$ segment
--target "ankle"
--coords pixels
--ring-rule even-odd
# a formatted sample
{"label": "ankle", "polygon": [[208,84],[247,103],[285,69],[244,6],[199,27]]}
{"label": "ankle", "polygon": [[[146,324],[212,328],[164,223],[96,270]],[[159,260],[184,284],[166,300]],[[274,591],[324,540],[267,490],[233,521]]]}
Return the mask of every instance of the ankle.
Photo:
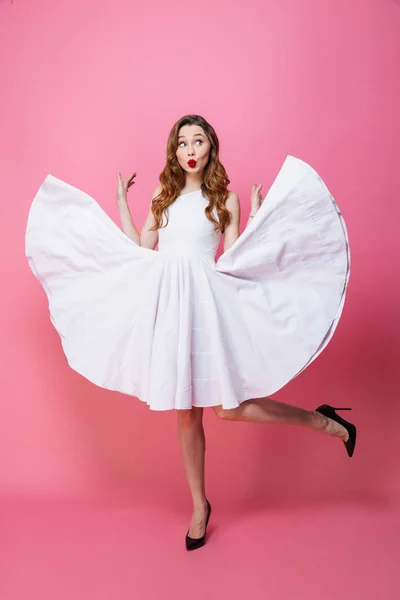
{"label": "ankle", "polygon": [[345,427],[336,421],[327,416],[323,415],[317,411],[314,411],[315,421],[317,424],[316,428],[330,436],[337,437],[346,441],[348,438],[348,433]]}
{"label": "ankle", "polygon": [[317,411],[310,410],[310,416],[311,424],[312,428],[318,431],[331,435],[332,426],[332,420]]}
{"label": "ankle", "polygon": [[201,512],[207,509],[207,501],[206,496],[203,497],[194,499],[193,502],[193,511],[196,512]]}

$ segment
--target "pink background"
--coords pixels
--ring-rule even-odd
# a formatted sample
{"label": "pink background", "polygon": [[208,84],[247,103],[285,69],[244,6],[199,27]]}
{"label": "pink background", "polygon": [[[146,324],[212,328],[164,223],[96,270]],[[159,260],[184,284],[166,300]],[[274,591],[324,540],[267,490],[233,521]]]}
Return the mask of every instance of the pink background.
{"label": "pink background", "polygon": [[[6,600],[29,597],[85,598],[160,598],[166,576],[171,576],[171,597],[204,597],[301,598],[398,598],[395,566],[400,496],[399,481],[399,280],[400,2],[393,0],[278,0],[167,2],[18,0],[0,0],[1,261],[2,272],[1,349],[0,494],[3,499],[3,553],[0,557],[0,596]],[[355,456],[349,461],[341,442],[301,428],[220,422],[209,409],[204,414],[207,442],[207,489],[216,512],[209,544],[189,560],[182,543],[190,518],[191,502],[179,453],[174,412],[152,413],[139,400],[97,388],[69,368],[50,320],[44,291],[30,271],[24,252],[25,227],[30,203],[48,172],[88,192],[119,225],[115,201],[116,171],[139,173],[130,204],[136,225],[141,228],[164,161],[167,136],[172,124],[187,112],[201,114],[215,127],[221,143],[221,159],[242,204],[242,228],[247,220],[252,183],[263,182],[265,193],[288,153],[304,159],[318,171],[337,200],[347,224],[352,254],[350,285],[342,319],[330,345],[307,370],[273,397],[312,409],[322,402],[354,408],[350,416],[360,429]],[[344,579],[333,576],[331,563]]]}

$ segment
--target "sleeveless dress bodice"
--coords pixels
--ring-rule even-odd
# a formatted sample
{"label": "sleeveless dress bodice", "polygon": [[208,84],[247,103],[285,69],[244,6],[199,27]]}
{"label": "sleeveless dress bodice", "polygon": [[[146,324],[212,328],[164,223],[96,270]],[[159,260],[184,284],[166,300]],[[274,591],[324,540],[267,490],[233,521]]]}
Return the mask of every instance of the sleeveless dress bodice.
{"label": "sleeveless dress bodice", "polygon": [[[221,238],[221,233],[215,230],[215,225],[206,216],[204,212],[209,203],[200,189],[192,192],[185,193],[177,197],[173,203],[167,208],[168,220],[166,227],[160,227],[158,231],[159,238],[158,251],[163,254],[173,256],[196,256],[208,260],[214,260]],[[163,215],[163,224],[167,223],[166,215]],[[213,213],[218,222],[216,210]]]}

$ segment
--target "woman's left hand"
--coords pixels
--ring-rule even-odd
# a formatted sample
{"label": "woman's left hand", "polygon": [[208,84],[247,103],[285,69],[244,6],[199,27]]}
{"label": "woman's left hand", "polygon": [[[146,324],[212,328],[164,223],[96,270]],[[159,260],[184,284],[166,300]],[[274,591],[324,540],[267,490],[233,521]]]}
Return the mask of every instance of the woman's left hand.
{"label": "woman's left hand", "polygon": [[251,211],[254,215],[256,212],[260,207],[263,201],[263,198],[261,190],[263,184],[254,184],[252,187],[252,192],[250,201],[251,207]]}

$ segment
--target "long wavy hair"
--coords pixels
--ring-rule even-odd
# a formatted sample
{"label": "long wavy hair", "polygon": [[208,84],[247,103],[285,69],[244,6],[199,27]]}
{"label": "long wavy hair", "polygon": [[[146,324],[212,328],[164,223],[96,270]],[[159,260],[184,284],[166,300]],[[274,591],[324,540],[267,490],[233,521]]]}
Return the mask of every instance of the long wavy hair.
{"label": "long wavy hair", "polygon": [[[166,153],[166,164],[159,177],[162,189],[160,193],[152,200],[152,207],[155,223],[150,230],[155,230],[168,224],[167,208],[176,200],[185,184],[185,173],[180,165],[176,156],[178,145],[178,137],[180,128],[185,125],[197,125],[202,128],[211,145],[209,159],[205,168],[201,189],[204,196],[210,201],[205,210],[205,214],[208,219],[215,224],[214,230],[224,233],[226,226],[231,222],[231,212],[224,206],[228,196],[227,186],[230,182],[224,167],[219,159],[219,140],[212,126],[202,116],[190,114],[182,117],[173,126],[168,137]],[[218,216],[218,221],[213,217],[214,208]],[[166,223],[162,226],[164,213],[166,217]]]}

